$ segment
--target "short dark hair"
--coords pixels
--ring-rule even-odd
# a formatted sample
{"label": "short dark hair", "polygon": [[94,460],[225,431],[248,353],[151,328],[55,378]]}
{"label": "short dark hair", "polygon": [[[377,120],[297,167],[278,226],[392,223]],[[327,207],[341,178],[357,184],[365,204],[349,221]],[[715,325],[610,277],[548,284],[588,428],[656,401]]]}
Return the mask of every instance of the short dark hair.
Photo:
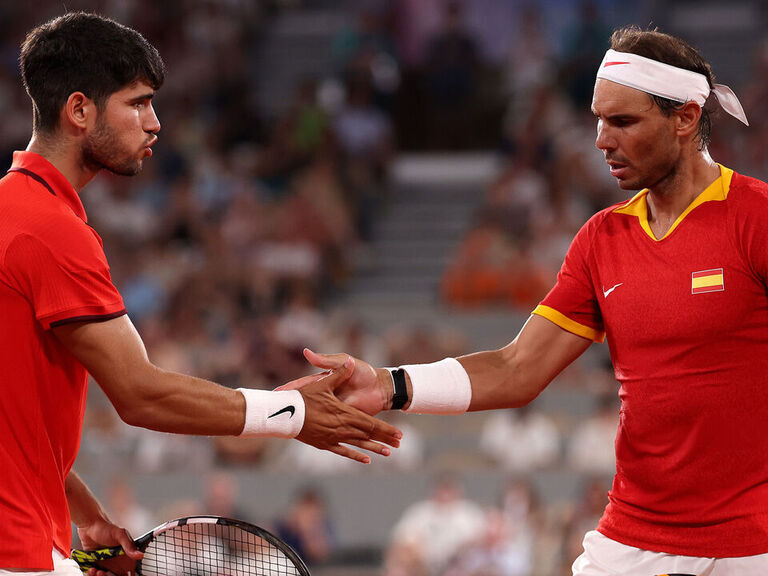
{"label": "short dark hair", "polygon": [[82,12],[70,12],[37,27],[29,32],[21,46],[20,65],[24,86],[33,103],[34,131],[51,132],[57,128],[60,112],[70,94],[79,90],[92,100],[102,110],[111,94],[138,81],[143,81],[156,90],[162,85],[165,75],[165,66],[157,50],[138,32],[100,15]]}
{"label": "short dark hair", "polygon": [[[704,75],[707,79],[711,90],[714,86],[715,78],[710,66],[694,47],[683,40],[674,36],[660,32],[656,29],[644,30],[636,26],[627,26],[614,31],[611,38],[611,49],[621,52],[631,53]],[[698,125],[697,134],[700,149],[704,149],[709,145],[711,138],[711,112],[702,106],[702,114]],[[680,109],[684,105],[679,102],[658,96],[652,95],[653,99],[664,115],[669,116],[673,110]]]}

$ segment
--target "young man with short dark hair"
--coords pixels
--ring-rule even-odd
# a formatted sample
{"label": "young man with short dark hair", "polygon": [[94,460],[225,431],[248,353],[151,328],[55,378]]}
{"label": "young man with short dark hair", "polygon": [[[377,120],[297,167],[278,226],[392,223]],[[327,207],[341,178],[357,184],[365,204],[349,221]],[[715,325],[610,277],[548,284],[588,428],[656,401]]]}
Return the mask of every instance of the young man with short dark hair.
{"label": "young man with short dark hair", "polygon": [[397,445],[400,434],[395,428],[337,400],[332,391],[350,374],[353,362],[325,378],[307,377],[302,393],[228,389],[211,382],[166,371],[152,364],[112,282],[100,238],[89,225],[78,193],[102,168],[121,175],[136,175],[151,152],[161,126],[151,103],[165,76],[164,65],[156,50],[136,31],[94,14],[69,13],[31,30],[23,44],[20,59],[23,82],[33,103],[34,128],[27,150],[15,153],[12,167],[0,183],[0,363],[3,367],[0,401],[0,572],[53,571],[57,574],[80,574],[75,563],[66,559],[71,545],[71,517],[86,548],[122,545],[133,558],[140,556],[126,531],[110,522],[98,503],[72,469],[79,446],[89,373],[100,384],[124,422],[169,433],[293,437],[309,444],[366,463],[369,457],[345,444],[386,455],[390,451],[383,443]]}

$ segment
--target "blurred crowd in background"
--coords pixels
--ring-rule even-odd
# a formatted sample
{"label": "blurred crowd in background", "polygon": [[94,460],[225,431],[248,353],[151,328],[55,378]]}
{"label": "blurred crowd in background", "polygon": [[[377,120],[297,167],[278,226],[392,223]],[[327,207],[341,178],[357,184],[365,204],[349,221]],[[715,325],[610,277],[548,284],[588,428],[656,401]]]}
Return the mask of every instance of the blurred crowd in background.
{"label": "blurred crowd in background", "polygon": [[[299,79],[278,106],[266,111],[259,97],[259,57],[264,36],[276,19],[294,10],[340,10],[336,2],[229,0],[70,1],[65,8],[99,11],[139,30],[158,48],[170,72],[154,104],[163,127],[153,156],[136,179],[100,175],[82,195],[91,223],[102,236],[117,286],[155,364],[233,386],[271,388],[309,372],[301,349],[351,352],[379,366],[433,360],[472,351],[472,343],[458,332],[431,333],[418,327],[383,334],[347,315],[329,314],[325,303],[340,300],[361,256],[374,237],[377,218],[387,209],[389,169],[398,153],[484,150],[501,158],[501,169],[491,185],[479,191],[483,205],[443,273],[439,297],[442,306],[466,309],[501,306],[527,313],[550,288],[572,236],[592,213],[626,197],[615,185],[594,146],[595,123],[589,109],[594,75],[611,35],[605,7],[621,3],[559,1],[548,11],[526,1],[372,0],[346,3],[348,19],[327,41],[328,68]],[[584,532],[595,525],[605,503],[613,466],[613,442],[618,414],[615,383],[607,360],[588,367],[575,365],[552,385],[567,398],[576,390],[591,398],[580,414],[568,410],[571,404],[482,415],[463,448],[449,455],[429,447],[445,428],[423,425],[419,417],[388,416],[406,431],[404,446],[390,461],[374,463],[373,470],[435,470],[434,494],[408,508],[381,549],[383,574],[394,576],[567,574]],[[251,467],[315,476],[357,473],[356,465],[296,442],[278,444],[263,440],[182,438],[123,426],[96,386],[92,386],[79,465],[85,471],[119,469],[148,474],[182,470],[206,476],[207,493],[196,499],[181,499],[174,512],[202,512],[247,517],[227,468]],[[59,0],[0,5],[0,149],[7,166],[12,150],[25,148],[31,131],[31,109],[18,77],[18,46],[28,28],[64,10]],[[764,114],[768,54],[765,45],[755,44],[750,80],[735,86],[752,125],[747,130],[728,120],[715,124],[712,155],[723,164],[755,177],[768,178],[768,115]],[[267,519],[315,567],[332,561],[338,545],[323,495],[308,482],[284,517]],[[511,479],[494,507],[484,507],[462,496],[460,480],[444,470],[459,470],[463,464],[500,469]],[[105,503],[113,516],[139,534],[171,512],[146,510],[133,494],[129,479],[112,479]],[[538,496],[530,474],[547,469],[568,470],[582,487],[582,497],[563,506],[550,506]],[[546,15],[563,8],[573,15],[566,25],[553,27]]]}

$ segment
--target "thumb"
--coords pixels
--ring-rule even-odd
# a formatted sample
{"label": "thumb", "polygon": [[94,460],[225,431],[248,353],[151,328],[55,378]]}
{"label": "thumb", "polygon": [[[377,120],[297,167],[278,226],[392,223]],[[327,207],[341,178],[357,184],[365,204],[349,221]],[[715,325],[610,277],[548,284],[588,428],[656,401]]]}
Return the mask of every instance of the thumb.
{"label": "thumb", "polygon": [[134,542],[127,533],[128,532],[123,532],[118,538],[119,542],[125,553],[129,558],[136,560],[142,559],[144,555],[136,546]]}
{"label": "thumb", "polygon": [[342,366],[348,357],[348,354],[341,353],[333,354],[318,354],[307,348],[303,350],[304,357],[315,367],[326,369],[336,369]]}
{"label": "thumb", "polygon": [[332,372],[330,376],[326,377],[328,380],[327,384],[334,390],[349,379],[354,370],[355,364],[354,357],[348,356],[342,365]]}
{"label": "thumb", "polygon": [[289,382],[275,388],[275,391],[280,391],[301,389],[305,386],[314,382],[330,374],[329,370],[320,373],[308,375]]}

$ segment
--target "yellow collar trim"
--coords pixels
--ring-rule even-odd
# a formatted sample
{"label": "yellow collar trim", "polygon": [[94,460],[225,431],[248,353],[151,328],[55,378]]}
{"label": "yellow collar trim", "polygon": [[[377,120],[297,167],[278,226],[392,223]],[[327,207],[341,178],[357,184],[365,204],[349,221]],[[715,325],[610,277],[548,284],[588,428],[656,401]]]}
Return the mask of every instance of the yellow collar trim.
{"label": "yellow collar trim", "polygon": [[654,240],[659,241],[669,236],[689,213],[698,206],[708,201],[724,201],[727,197],[734,171],[719,164],[721,173],[718,178],[696,197],[692,203],[683,211],[663,237],[658,239],[653,235],[648,219],[647,195],[649,190],[645,189],[637,193],[633,198],[614,210],[614,212],[638,217],[641,226],[648,236]]}

